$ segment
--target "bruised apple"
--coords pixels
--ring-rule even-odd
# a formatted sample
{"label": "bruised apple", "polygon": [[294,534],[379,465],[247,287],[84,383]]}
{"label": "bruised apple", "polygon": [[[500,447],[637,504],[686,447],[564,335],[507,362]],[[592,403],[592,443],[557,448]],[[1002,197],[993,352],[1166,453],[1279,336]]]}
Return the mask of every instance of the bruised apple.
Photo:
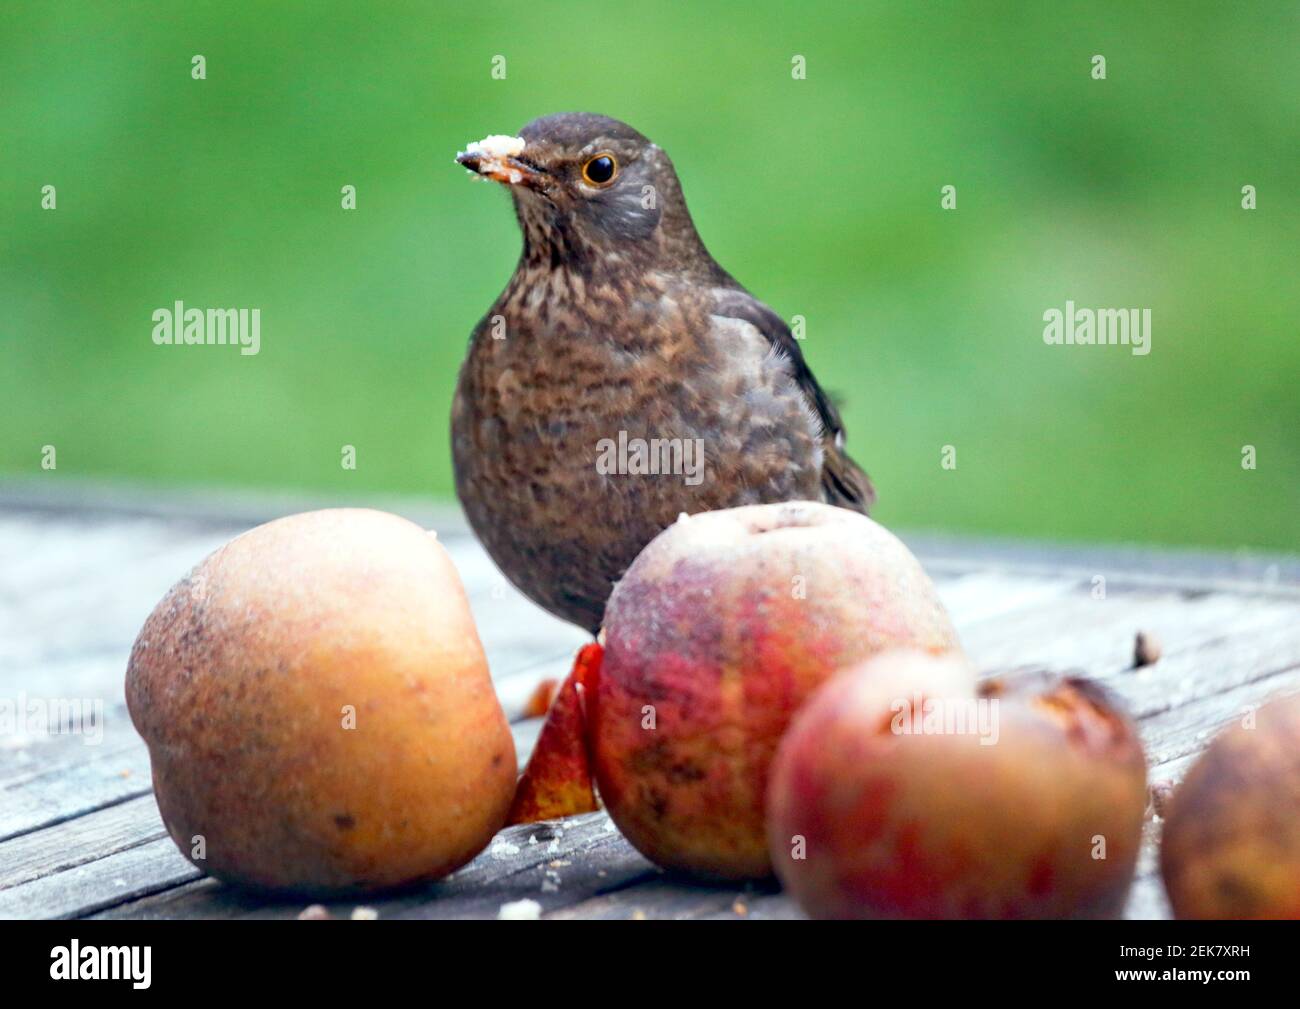
{"label": "bruised apple", "polygon": [[794,711],[832,672],[891,648],[906,647],[939,653],[958,646],[951,623],[919,563],[897,538],[863,515],[822,504],[799,502],[742,507],[683,518],[652,540],[614,589],[606,610],[604,659],[588,704],[590,753],[600,795],[617,826],[637,849],[661,866],[707,877],[740,879],[768,876],[772,869],[764,833],[763,804],[770,759]]}
{"label": "bruised apple", "polygon": [[1174,792],[1163,827],[1161,869],[1174,914],[1180,918],[1213,919],[1300,919],[1300,694],[1265,705],[1217,737]]}
{"label": "bruised apple", "polygon": [[384,889],[443,876],[478,854],[503,822],[513,793],[516,763],[512,737],[495,695],[461,582],[446,552],[433,536],[400,517],[375,511],[340,509],[300,514],[269,523],[241,535],[203,561],[157,605],[136,640],[125,678],[130,716],[149,747],[158,806],[171,837],[196,866],[226,881],[262,889],[329,894]]}
{"label": "bruised apple", "polygon": [[780,746],[770,781],[768,833],[776,870],[789,892],[811,916],[822,918],[1019,918],[1112,917],[1120,914],[1132,879],[1146,805],[1145,758],[1134,728],[1097,685],[1082,680],[1041,676],[971,686],[971,680],[953,660],[901,652],[870,662],[827,683],[797,716]]}

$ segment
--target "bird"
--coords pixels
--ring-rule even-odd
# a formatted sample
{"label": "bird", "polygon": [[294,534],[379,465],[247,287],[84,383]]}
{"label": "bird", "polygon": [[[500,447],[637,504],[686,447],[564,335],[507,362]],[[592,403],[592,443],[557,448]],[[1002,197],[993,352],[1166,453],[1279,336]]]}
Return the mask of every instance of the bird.
{"label": "bird", "polygon": [[646,544],[680,516],[750,504],[814,499],[866,514],[876,495],[867,474],[847,455],[841,414],[813,375],[789,326],[715,261],[696,232],[673,164],[664,150],[618,119],[587,113],[560,113],[534,119],[515,136],[493,135],[457,153],[456,162],[477,177],[504,185],[512,199],[523,243],[514,274],[472,332],[452,402],[451,447],[456,491],[473,531],[506,577],[544,610],[597,635],[612,587]]}

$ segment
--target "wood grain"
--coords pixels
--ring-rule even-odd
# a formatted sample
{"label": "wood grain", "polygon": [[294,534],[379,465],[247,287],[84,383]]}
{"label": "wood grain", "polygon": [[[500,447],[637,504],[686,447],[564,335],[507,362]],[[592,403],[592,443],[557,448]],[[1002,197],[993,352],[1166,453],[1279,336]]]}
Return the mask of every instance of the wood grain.
{"label": "wood grain", "polygon": [[[294,917],[304,902],[271,900],[203,878],[167,838],[152,797],[147,752],[129,722],[121,696],[126,657],[142,620],[169,585],[229,537],[262,520],[333,502],[227,495],[149,495],[126,489],[40,482],[0,486],[0,697],[83,698],[103,703],[103,739],[95,746],[80,737],[11,734],[0,738],[0,917]],[[1216,732],[1271,696],[1300,692],[1300,562],[1295,557],[971,541],[920,535],[906,538],[931,572],[969,653],[980,668],[1010,676],[1029,666],[1081,669],[1114,689],[1138,720],[1154,779],[1178,780]],[[473,863],[436,885],[367,901],[386,918],[494,917],[503,903],[533,898],[547,918],[722,918],[734,920],[799,917],[798,909],[770,883],[725,887],[701,886],[665,875],[632,849],[602,812],[559,823],[508,828]],[[545,614],[506,582],[452,510],[406,499],[384,505],[438,532],[462,574],[499,693],[511,720],[521,766],[533,746],[541,720],[521,720],[524,705],[542,680],[564,676],[586,634]],[[1127,917],[1165,917],[1169,914],[1155,866],[1160,821],[1149,821]],[[1133,639],[1139,629],[1157,634],[1164,654],[1155,665],[1133,670]],[[355,904],[336,903],[331,912],[347,918]],[[1106,580],[1104,599],[1095,593],[1098,575]]]}

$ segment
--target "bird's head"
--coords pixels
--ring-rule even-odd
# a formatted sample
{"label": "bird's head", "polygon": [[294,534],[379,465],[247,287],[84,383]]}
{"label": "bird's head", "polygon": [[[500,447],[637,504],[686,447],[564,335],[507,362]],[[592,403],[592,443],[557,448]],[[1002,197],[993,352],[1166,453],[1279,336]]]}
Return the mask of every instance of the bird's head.
{"label": "bird's head", "polygon": [[474,174],[506,185],[511,190],[527,248],[582,260],[639,253],[652,255],[670,249],[680,254],[699,245],[671,161],[661,149],[628,125],[607,117],[583,113],[565,113],[538,118],[524,127],[518,137],[490,136],[457,155],[456,161]]}

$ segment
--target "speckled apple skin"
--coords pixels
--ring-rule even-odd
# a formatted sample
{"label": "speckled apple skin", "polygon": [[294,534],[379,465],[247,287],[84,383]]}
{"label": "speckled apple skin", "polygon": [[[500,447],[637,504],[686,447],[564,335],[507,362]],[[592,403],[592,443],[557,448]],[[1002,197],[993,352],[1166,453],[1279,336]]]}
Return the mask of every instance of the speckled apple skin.
{"label": "speckled apple skin", "polygon": [[908,647],[941,653],[958,647],[955,632],[926,574],[899,540],[865,516],[818,503],[795,502],[704,513],[680,520],[648,545],[616,586],[606,610],[604,661],[591,708],[592,760],[602,798],[617,826],[638,850],[661,866],[706,878],[758,879],[772,872],[764,831],[764,797],[770,760],[791,716],[810,693],[837,670],[891,648]]}
{"label": "speckled apple skin", "polygon": [[1193,766],[1173,795],[1164,824],[1161,846],[1161,871],[1174,913],[1179,918],[1208,919],[1300,919],[1300,694],[1267,704],[1254,713],[1253,729],[1240,721],[1220,734]]}
{"label": "speckled apple skin", "polygon": [[[446,552],[434,537],[404,519],[377,511],[341,509],[295,515],[249,530],[207,558],[167,594],[147,620],[134,646],[126,676],[126,697],[132,719],[149,747],[156,795],[163,821],[182,853],[204,871],[229,882],[264,890],[333,895],[380,890],[443,876],[475,856],[503,823],[513,790],[517,765],[512,737],[495,695],[462,585]],[[355,709],[355,729],[343,728],[345,705]],[[196,834],[202,836],[205,858],[194,858]]]}
{"label": "speckled apple skin", "polygon": [[1031,919],[1116,917],[1122,912],[1135,867],[1145,809],[1146,760],[1134,728],[1099,688],[1083,681],[1034,677],[1002,688],[996,683],[981,684],[978,695],[999,700],[994,744],[982,745],[980,734],[903,734],[898,731],[899,699],[959,699],[977,696],[963,677],[932,657],[894,654],[846,673],[821,689],[794,721],[775,758],[769,794],[769,837],[779,877],[804,911],[817,918]]}

